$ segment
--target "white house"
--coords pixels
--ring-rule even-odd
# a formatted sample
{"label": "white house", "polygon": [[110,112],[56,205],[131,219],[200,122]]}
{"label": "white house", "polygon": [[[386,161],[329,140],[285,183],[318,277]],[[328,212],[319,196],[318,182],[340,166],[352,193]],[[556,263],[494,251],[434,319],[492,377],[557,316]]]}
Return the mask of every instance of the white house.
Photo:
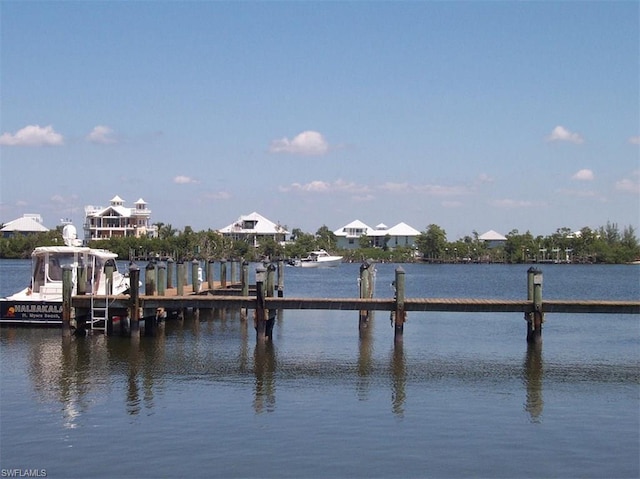
{"label": "white house", "polygon": [[15,236],[17,234],[31,234],[50,231],[44,226],[42,217],[38,214],[24,214],[22,217],[5,223],[1,229],[2,237],[7,238]]}
{"label": "white house", "polygon": [[402,222],[390,228],[382,223],[373,228],[358,220],[356,220],[333,232],[337,239],[337,247],[344,249],[355,249],[359,247],[361,237],[367,237],[371,242],[374,247],[382,247],[386,246],[393,249],[400,246],[414,247],[416,237],[421,233],[414,228]]}
{"label": "white house", "polygon": [[488,248],[493,248],[497,247],[502,246],[507,242],[507,238],[501,234],[493,230],[490,230],[483,234],[478,237],[479,240],[485,242]]}
{"label": "white house", "polygon": [[84,229],[85,241],[133,236],[138,237],[157,237],[157,227],[150,224],[151,210],[148,209],[147,204],[142,198],[136,201],[133,208],[125,207],[123,199],[116,195],[110,202],[108,207],[85,205],[85,216]]}
{"label": "white house", "polygon": [[261,239],[268,238],[280,243],[285,242],[289,233],[284,227],[269,220],[256,212],[250,214],[241,216],[234,222],[218,230],[219,233],[226,237],[236,240],[243,240],[247,241],[255,247],[259,245]]}

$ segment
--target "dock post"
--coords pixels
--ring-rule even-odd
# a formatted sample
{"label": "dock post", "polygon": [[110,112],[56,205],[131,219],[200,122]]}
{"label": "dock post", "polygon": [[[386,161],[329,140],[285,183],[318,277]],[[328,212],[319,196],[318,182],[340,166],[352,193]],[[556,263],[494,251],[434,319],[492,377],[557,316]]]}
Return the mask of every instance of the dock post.
{"label": "dock post", "polygon": [[227,263],[226,259],[221,259],[220,262],[220,278],[221,288],[226,288],[227,270]]}
{"label": "dock post", "polygon": [[184,289],[186,273],[186,269],[183,261],[179,260],[177,264],[177,296],[184,296]]}
{"label": "dock post", "polygon": [[[267,267],[267,282],[266,297],[274,297],[274,287],[276,266],[271,262]],[[266,310],[267,315],[266,334],[267,338],[272,338],[272,333],[275,321],[277,310]]]}
{"label": "dock post", "polygon": [[192,288],[194,293],[198,293],[200,291],[201,283],[199,275],[200,267],[200,261],[194,258],[191,265]]}
{"label": "dock post", "polygon": [[[241,293],[243,297],[249,297],[249,263],[246,259],[242,261],[241,278]],[[240,316],[242,320],[246,320],[247,316],[247,308],[242,308],[240,312]]]}
{"label": "dock post", "polygon": [[106,280],[106,295],[113,295],[113,286],[112,288],[113,281],[113,277],[115,266],[112,260],[108,260],[105,265],[104,269]]}
{"label": "dock post", "polygon": [[394,337],[395,341],[402,341],[403,335],[403,328],[406,318],[406,313],[404,305],[405,295],[405,272],[402,267],[398,267],[395,272],[395,310],[394,333]]}
{"label": "dock post", "polygon": [[281,258],[279,258],[277,264],[277,287],[278,297],[281,298],[284,296],[284,273],[285,269],[284,264],[284,260]]}
{"label": "dock post", "polygon": [[63,286],[62,318],[62,338],[69,338],[71,335],[71,302],[73,285],[72,270],[71,265],[64,264],[62,268]]}
{"label": "dock post", "polygon": [[[360,286],[359,291],[361,299],[371,299],[371,291],[370,274],[369,269],[371,265],[366,261],[361,264],[360,269],[360,275],[359,280]],[[360,310],[359,319],[359,330],[362,331],[367,328],[369,316],[369,310]]]}
{"label": "dock post", "polygon": [[211,259],[208,261],[207,268],[207,274],[208,288],[212,291],[215,287],[214,274],[214,270],[215,260]]}
{"label": "dock post", "polygon": [[167,260],[167,279],[166,288],[171,290],[174,286],[175,269],[176,265],[175,266],[175,261],[173,258],[169,257]]}
{"label": "dock post", "polygon": [[267,338],[267,322],[265,306],[265,287],[267,272],[263,266],[256,267],[256,303],[255,318],[256,338],[258,342],[264,342]]}
{"label": "dock post", "polygon": [[140,270],[138,266],[134,264],[132,264],[129,269],[130,285],[130,337],[139,339],[140,334],[139,327],[140,312],[139,307],[139,282]]}
{"label": "dock post", "polygon": [[249,263],[246,259],[242,263],[241,285],[242,287],[242,296],[249,296]]}
{"label": "dock post", "polygon": [[237,272],[236,268],[237,260],[233,258],[230,261],[230,282],[232,285],[236,283],[237,283]]}
{"label": "dock post", "polygon": [[158,292],[157,290],[159,296],[165,296],[166,292],[167,272],[167,268],[165,263],[161,261],[157,265],[157,277],[158,279],[157,283]]}
{"label": "dock post", "polygon": [[77,272],[77,295],[86,295],[87,277],[87,264],[82,264],[78,265]]}
{"label": "dock post", "polygon": [[542,342],[542,324],[544,321],[544,314],[542,308],[542,290],[543,276],[541,270],[532,267],[527,271],[528,285],[528,300],[532,302],[532,313],[524,313],[527,320],[527,342],[538,344]]}
{"label": "dock post", "polygon": [[145,269],[145,295],[151,296],[155,295],[156,291],[156,266],[154,262],[150,261],[147,265]]}

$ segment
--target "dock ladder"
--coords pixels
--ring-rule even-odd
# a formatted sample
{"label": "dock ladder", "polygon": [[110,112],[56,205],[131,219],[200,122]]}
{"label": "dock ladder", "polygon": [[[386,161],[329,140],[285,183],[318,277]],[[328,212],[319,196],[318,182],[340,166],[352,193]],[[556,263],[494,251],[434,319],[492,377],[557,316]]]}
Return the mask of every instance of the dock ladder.
{"label": "dock ladder", "polygon": [[91,331],[101,331],[106,333],[109,314],[109,306],[107,297],[101,298],[97,298],[93,295],[91,295],[91,302],[90,317],[86,323],[87,329]]}

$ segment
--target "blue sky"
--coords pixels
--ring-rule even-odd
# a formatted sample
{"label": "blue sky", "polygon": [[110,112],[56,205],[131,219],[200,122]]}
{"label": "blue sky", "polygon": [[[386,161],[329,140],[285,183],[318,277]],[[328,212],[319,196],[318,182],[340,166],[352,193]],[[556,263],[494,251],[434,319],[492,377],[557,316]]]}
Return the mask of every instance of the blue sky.
{"label": "blue sky", "polygon": [[449,240],[493,229],[505,234],[515,229],[545,235],[562,228],[599,227],[611,222],[640,229],[640,15],[638,2],[116,2],[0,2],[0,54],[0,223],[28,213],[41,213],[47,227],[55,227],[63,217],[82,225],[85,205],[107,205],[115,194],[123,198],[127,207],[142,197],[152,211],[152,221],[200,230],[221,228],[253,210],[292,229],[314,232],[323,224],[334,230],[358,218],[372,227],[382,222],[390,226],[402,221],[423,232],[430,223],[444,227]]}

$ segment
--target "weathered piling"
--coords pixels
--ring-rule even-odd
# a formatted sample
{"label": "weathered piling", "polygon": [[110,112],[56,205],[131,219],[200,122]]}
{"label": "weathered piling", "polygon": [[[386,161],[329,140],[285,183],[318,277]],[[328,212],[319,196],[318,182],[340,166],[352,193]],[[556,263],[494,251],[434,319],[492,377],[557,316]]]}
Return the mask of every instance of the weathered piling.
{"label": "weathered piling", "polygon": [[394,337],[395,341],[401,341],[403,336],[403,328],[406,318],[406,313],[404,304],[405,300],[405,272],[402,267],[398,267],[395,272],[395,298],[394,331]]}
{"label": "weathered piling", "polygon": [[183,261],[178,261],[177,266],[177,292],[178,296],[184,296],[184,290],[186,275],[186,268]]}
{"label": "weathered piling", "polygon": [[[371,299],[373,294],[372,287],[372,283],[371,264],[366,261],[360,265],[359,288],[359,297],[362,299]],[[359,330],[362,331],[367,328],[370,312],[370,310],[361,309],[359,315]]]}
{"label": "weathered piling", "polygon": [[226,259],[221,259],[220,262],[220,283],[222,288],[226,288],[227,284],[227,263]]}
{"label": "weathered piling", "polygon": [[191,265],[192,291],[195,293],[199,293],[201,286],[201,273],[200,262],[195,257],[192,261]]}
{"label": "weathered piling", "polygon": [[256,338],[258,342],[263,342],[267,340],[267,321],[265,303],[265,292],[267,276],[267,270],[262,266],[258,266],[256,269],[256,301],[255,318],[254,320],[256,332]]}
{"label": "weathered piling", "polygon": [[72,269],[71,265],[63,265],[62,269],[63,287],[62,310],[62,337],[67,338],[71,336],[71,302],[73,286]]}
{"label": "weathered piling", "polygon": [[231,284],[235,284],[237,281],[237,266],[238,262],[236,259],[232,258],[230,261],[230,280]]}
{"label": "weathered piling", "polygon": [[155,262],[151,261],[146,265],[145,271],[145,295],[150,296],[155,295],[156,291],[156,266]]}
{"label": "weathered piling", "polygon": [[175,260],[172,258],[168,258],[167,261],[167,281],[166,285],[167,289],[172,289],[174,286],[174,280],[176,267]]}
{"label": "weathered piling", "polygon": [[215,286],[214,281],[214,270],[215,260],[211,259],[210,259],[207,264],[207,275],[208,289],[213,290]]}
{"label": "weathered piling", "polygon": [[78,266],[77,271],[77,295],[86,295],[87,277],[87,265],[83,264]]}
{"label": "weathered piling", "polygon": [[527,271],[527,298],[532,304],[532,311],[524,314],[527,321],[527,342],[539,344],[542,340],[542,325],[544,321],[544,314],[542,304],[542,288],[543,278],[542,271],[532,267]]}
{"label": "weathered piling", "polygon": [[140,270],[138,266],[134,264],[132,264],[129,269],[130,285],[130,336],[133,338],[139,338],[140,334],[139,327],[140,312],[139,289],[139,284]]}
{"label": "weathered piling", "polygon": [[284,259],[278,259],[277,276],[277,296],[281,298],[284,296]]}
{"label": "weathered piling", "polygon": [[157,265],[157,284],[158,289],[157,291],[159,296],[165,296],[166,292],[167,276],[167,268],[166,263],[161,261]]}
{"label": "weathered piling", "polygon": [[105,265],[104,269],[106,280],[106,294],[109,295],[113,294],[113,276],[115,269],[115,265],[111,259]]}

